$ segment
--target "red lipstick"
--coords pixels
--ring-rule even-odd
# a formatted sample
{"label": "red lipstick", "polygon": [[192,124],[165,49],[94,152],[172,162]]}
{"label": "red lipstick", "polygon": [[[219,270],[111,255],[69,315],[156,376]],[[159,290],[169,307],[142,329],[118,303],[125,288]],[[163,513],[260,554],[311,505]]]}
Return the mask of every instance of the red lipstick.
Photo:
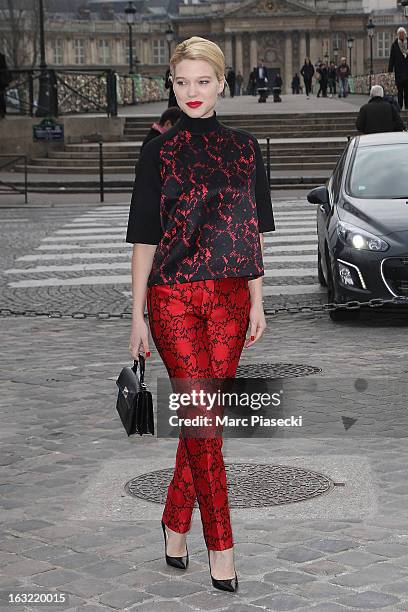
{"label": "red lipstick", "polygon": [[202,102],[200,101],[190,101],[192,102],[187,102],[187,105],[192,108],[197,108],[202,105]]}

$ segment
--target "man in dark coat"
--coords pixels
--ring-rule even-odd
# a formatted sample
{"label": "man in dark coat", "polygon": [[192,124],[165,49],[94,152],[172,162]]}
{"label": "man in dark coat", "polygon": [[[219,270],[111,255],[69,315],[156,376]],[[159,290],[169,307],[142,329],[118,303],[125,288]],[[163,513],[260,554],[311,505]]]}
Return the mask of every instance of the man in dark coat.
{"label": "man in dark coat", "polygon": [[236,74],[232,67],[230,67],[227,74],[226,80],[229,87],[230,93],[230,98],[234,97],[235,93],[236,78]]}
{"label": "man in dark coat", "polygon": [[300,79],[298,73],[295,73],[294,77],[293,77],[291,85],[293,94],[299,94],[300,92]]}
{"label": "man in dark coat", "polygon": [[404,125],[401,118],[394,105],[385,100],[383,87],[379,85],[374,85],[371,89],[369,102],[362,106],[356,121],[356,125],[357,129],[360,133],[367,134],[383,132],[403,131]]}
{"label": "man in dark coat", "polygon": [[6,90],[12,79],[12,75],[8,69],[5,55],[0,52],[0,118],[4,118],[6,114]]}
{"label": "man in dark coat", "polygon": [[181,115],[181,111],[179,107],[170,107],[165,110],[162,114],[158,122],[154,122],[151,127],[142,144],[140,151],[141,152],[144,146],[151,140],[161,134],[165,132],[170,128],[177,122]]}
{"label": "man in dark coat", "polygon": [[308,100],[312,89],[312,80],[315,70],[313,65],[309,57],[306,57],[303,67],[301,69],[300,73],[304,79],[305,91]]}
{"label": "man in dark coat", "polygon": [[398,102],[402,110],[405,102],[405,109],[408,110],[408,52],[407,33],[404,27],[400,27],[397,32],[398,37],[391,46],[388,70],[388,72],[395,71],[395,81],[398,92]]}
{"label": "man in dark coat", "polygon": [[267,98],[269,85],[268,84],[268,71],[263,61],[258,62],[258,66],[255,70],[256,78],[256,86],[259,91],[260,95],[258,102],[266,102]]}

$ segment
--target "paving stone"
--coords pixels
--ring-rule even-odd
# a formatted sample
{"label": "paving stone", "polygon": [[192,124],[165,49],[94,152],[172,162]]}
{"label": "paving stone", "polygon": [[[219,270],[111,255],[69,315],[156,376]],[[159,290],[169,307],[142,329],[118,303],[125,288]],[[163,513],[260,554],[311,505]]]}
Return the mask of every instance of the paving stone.
{"label": "paving stone", "polygon": [[106,581],[98,580],[88,577],[86,578],[84,578],[66,583],[57,590],[64,592],[72,593],[84,598],[88,598],[108,591],[113,589],[113,585]]}
{"label": "paving stone", "polygon": [[382,562],[367,567],[363,569],[331,578],[330,582],[346,586],[357,587],[362,587],[399,578],[403,576],[407,576],[408,570],[396,567],[395,564]]}
{"label": "paving stone", "polygon": [[[185,603],[180,601],[174,600],[165,600],[155,601],[151,600],[138,605],[129,608],[129,611],[154,612],[191,612],[193,608]],[[201,609],[212,609],[210,608],[203,608]]]}
{"label": "paving stone", "polygon": [[392,558],[401,556],[408,555],[408,546],[397,543],[390,543],[376,542],[378,543],[366,545],[365,550],[370,552]]}
{"label": "paving stone", "polygon": [[2,568],[2,571],[5,575],[18,577],[25,576],[30,576],[36,574],[40,572],[45,572],[50,570],[55,569],[55,566],[49,563],[41,561],[34,560],[23,559],[17,562],[7,565]]}
{"label": "paving stone", "polygon": [[202,590],[201,586],[190,581],[189,582],[180,580],[170,580],[166,581],[163,581],[159,583],[146,586],[144,590],[148,593],[159,595],[162,597],[172,597],[176,598],[198,592]]}
{"label": "paving stone", "polygon": [[277,570],[272,572],[266,573],[263,577],[266,582],[270,582],[280,584],[301,584],[305,583],[310,582],[317,579],[313,577],[299,572],[285,571],[281,571]]}
{"label": "paving stone", "polygon": [[393,593],[406,597],[408,600],[408,579],[403,580],[384,584],[382,588],[386,592]]}
{"label": "paving stone", "polygon": [[313,574],[321,576],[328,576],[345,573],[349,571],[347,567],[333,560],[327,559],[315,562],[302,565],[302,571]]}
{"label": "paving stone", "polygon": [[71,581],[81,578],[81,574],[73,571],[61,569],[57,569],[49,571],[43,572],[39,574],[35,574],[31,576],[31,581],[40,586],[46,586],[51,587],[58,586]]}
{"label": "paving stone", "polygon": [[34,532],[42,529],[45,527],[50,527],[54,525],[49,522],[41,520],[35,519],[29,519],[27,520],[21,521],[9,524],[9,529],[15,531],[24,533],[33,531]]}
{"label": "paving stone", "polygon": [[105,593],[100,596],[99,601],[104,604],[116,609],[122,610],[129,607],[134,604],[140,603],[152,597],[148,594],[135,589],[123,588],[116,588],[114,591]]}
{"label": "paving stone", "polygon": [[124,563],[113,560],[105,560],[91,565],[85,564],[82,569],[83,573],[89,574],[98,578],[105,578],[116,577],[122,574],[127,573],[131,570],[132,566],[127,563]]}
{"label": "paving stone", "polygon": [[354,567],[364,567],[373,563],[387,560],[387,557],[377,554],[370,553],[364,551],[367,549],[361,550],[353,550],[341,552],[328,558],[329,561],[346,564],[346,565]]}
{"label": "paving stone", "polygon": [[305,542],[305,544],[309,545],[315,549],[327,552],[338,552],[343,550],[347,550],[359,546],[359,544],[353,540],[343,539],[328,539],[314,538]]}
{"label": "paving stone", "polygon": [[337,599],[338,603],[347,605],[354,609],[356,608],[366,610],[383,608],[387,606],[391,606],[399,603],[399,598],[376,591],[368,590],[360,593],[356,593]]}
{"label": "paving stone", "polygon": [[278,594],[265,597],[255,600],[252,602],[259,606],[263,606],[269,609],[278,611],[289,610],[294,610],[298,609],[302,607],[309,602],[307,599],[299,596],[285,593],[278,593]]}
{"label": "paving stone", "polygon": [[294,547],[289,547],[282,550],[278,553],[277,558],[280,558],[299,563],[312,560],[319,558],[323,556],[323,554],[319,552],[306,547],[298,546],[292,546]]}

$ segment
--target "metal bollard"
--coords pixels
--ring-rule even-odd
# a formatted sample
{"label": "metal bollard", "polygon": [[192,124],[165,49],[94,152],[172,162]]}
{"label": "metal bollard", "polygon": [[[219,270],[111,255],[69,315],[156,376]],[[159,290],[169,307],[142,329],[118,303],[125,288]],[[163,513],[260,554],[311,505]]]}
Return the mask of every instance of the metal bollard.
{"label": "metal bollard", "polygon": [[100,202],[104,202],[104,178],[103,157],[103,141],[99,141],[99,168],[100,190]]}

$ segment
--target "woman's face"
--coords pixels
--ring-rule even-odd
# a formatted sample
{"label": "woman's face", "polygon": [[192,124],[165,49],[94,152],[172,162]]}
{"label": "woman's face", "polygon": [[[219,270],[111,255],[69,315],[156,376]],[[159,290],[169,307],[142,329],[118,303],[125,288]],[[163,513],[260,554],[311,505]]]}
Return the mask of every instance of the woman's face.
{"label": "woman's face", "polygon": [[212,117],[217,100],[217,96],[224,90],[224,80],[218,81],[215,71],[212,65],[204,60],[195,60],[185,59],[178,63],[175,68],[175,77],[173,83],[173,89],[177,99],[180,109],[191,117],[198,118]]}

